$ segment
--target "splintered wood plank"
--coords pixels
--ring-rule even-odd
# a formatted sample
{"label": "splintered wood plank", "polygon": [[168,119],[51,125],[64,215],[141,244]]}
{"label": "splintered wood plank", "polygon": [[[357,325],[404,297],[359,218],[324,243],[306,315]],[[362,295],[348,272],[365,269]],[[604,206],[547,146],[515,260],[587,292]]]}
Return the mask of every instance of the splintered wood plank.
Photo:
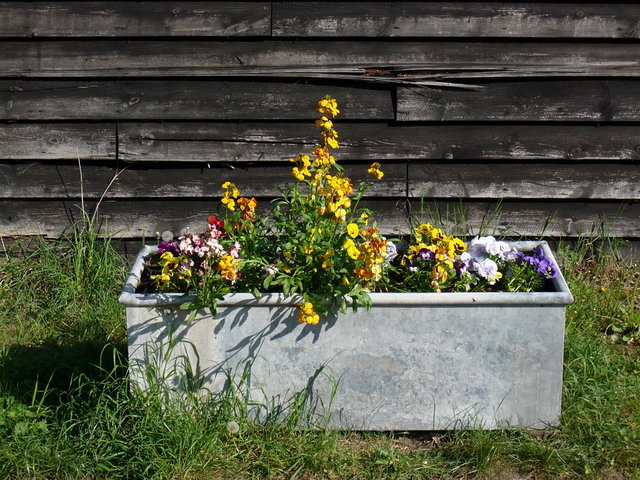
{"label": "splintered wood plank", "polygon": [[217,76],[272,76],[296,78],[312,77],[351,78],[355,75],[370,81],[388,81],[397,75],[402,79],[428,78],[437,79],[492,78],[526,76],[640,76],[640,51],[635,43],[485,42],[469,42],[398,40],[298,40],[224,41],[207,39],[191,40],[68,40],[8,41],[0,43],[0,77],[83,77],[94,78],[98,77]]}
{"label": "splintered wood plank", "polygon": [[[206,226],[207,217],[217,213],[217,205],[209,200],[167,199],[165,200],[106,200],[100,205],[98,219],[101,232],[110,234],[117,238],[143,238],[155,240],[157,232],[171,231],[177,236],[183,231],[202,232]],[[82,220],[80,198],[67,200],[0,200],[0,236],[18,236],[40,235],[57,238],[69,227],[70,223]],[[403,202],[384,199],[366,199],[361,202],[360,207],[370,208],[377,212],[378,226],[383,233],[396,235],[408,230]],[[259,212],[264,213],[270,206],[270,198],[258,198]],[[85,209],[91,213],[95,206],[95,201],[85,201]]]}
{"label": "splintered wood plank", "polygon": [[273,2],[273,36],[364,37],[505,37],[520,38],[524,37],[547,38],[639,38],[640,33],[636,20],[640,15],[640,7],[633,4],[603,2],[594,4],[579,3],[487,2],[337,2],[328,7],[326,3],[314,2]]}
{"label": "splintered wood plank", "polygon": [[244,36],[271,35],[271,2],[233,2],[229,1],[189,2],[158,2],[140,1],[132,2],[110,1],[82,1],[8,2],[0,2],[0,37],[112,37],[133,36],[137,37],[160,36]]}
{"label": "splintered wood plank", "polygon": [[455,198],[570,199],[632,200],[640,198],[640,164],[585,163],[563,164],[546,163],[532,164],[501,164],[479,163],[447,164],[410,163],[408,167],[409,189],[410,196],[416,198]]}
{"label": "splintered wood plank", "polygon": [[371,85],[344,86],[285,81],[256,81],[190,80],[174,79],[172,80],[68,81],[46,80],[42,81],[0,80],[0,120],[207,120],[228,119],[247,120],[264,119],[305,120],[317,118],[316,101],[329,93],[341,101],[341,119],[392,120],[394,113],[391,91]]}
{"label": "splintered wood plank", "polygon": [[529,81],[493,82],[485,84],[485,88],[477,91],[449,90],[436,89],[425,87],[398,87],[397,100],[397,120],[402,121],[588,121],[640,121],[640,82],[633,80],[576,80],[564,81],[550,80],[548,81]]}
{"label": "splintered wood plank", "polygon": [[[104,193],[105,199],[166,199],[203,198],[210,199],[211,205],[216,205],[223,192],[220,186],[227,181],[235,183],[245,197],[277,197],[296,182],[290,171],[294,164],[287,165],[266,163],[258,166],[250,164],[187,165],[183,164],[158,167],[148,165],[138,165],[122,169],[113,162],[108,165],[92,163],[82,164],[82,189],[80,182],[80,171],[77,163],[65,162],[0,162],[0,198],[56,198],[60,199],[79,198],[83,194],[85,199],[99,199]],[[370,188],[364,197],[406,197],[406,165],[397,163],[385,166],[384,180],[370,182],[367,173],[368,163],[344,164],[345,174],[353,180],[354,184],[362,181],[369,182]]]}
{"label": "splintered wood plank", "polygon": [[[343,123],[339,117],[335,123],[340,135],[340,149],[334,153],[338,160],[365,160],[389,162],[410,160],[640,160],[640,126],[534,125],[497,124],[493,125],[426,125],[371,123]],[[191,123],[120,123],[119,128],[119,158],[127,162],[251,162],[288,161],[294,154],[310,151],[316,144],[318,129],[309,123]]]}
{"label": "splintered wood plank", "polygon": [[35,160],[52,160],[56,159],[81,160],[102,160],[115,159],[116,151],[116,124],[0,124],[0,158],[4,160],[16,159]]}
{"label": "splintered wood plank", "polygon": [[[463,203],[466,211],[464,216],[468,234],[477,234],[483,224],[489,226],[484,232],[516,236],[536,237],[540,236],[567,237],[604,235],[617,237],[640,238],[640,204],[632,203],[623,208],[619,202],[501,202],[499,214],[495,214],[496,202],[473,201]],[[216,213],[216,206],[210,201],[182,199],[161,200],[107,200],[100,205],[100,225],[102,233],[109,233],[118,238],[144,238],[154,241],[157,232],[170,231],[177,235],[186,228],[193,232],[203,231],[208,216]],[[0,200],[0,236],[44,235],[50,237],[59,237],[71,222],[81,220],[80,199],[63,200]],[[367,199],[362,205],[373,210],[381,231],[388,235],[401,235],[410,232],[405,201],[381,199]],[[412,201],[411,214],[415,221],[433,221],[426,208],[434,206],[428,202]],[[451,212],[460,207],[460,202],[437,202],[440,213]],[[86,201],[85,207],[90,211],[94,208],[95,202]],[[258,198],[261,206],[269,205],[269,199]],[[454,226],[447,226],[448,231],[455,232]]]}

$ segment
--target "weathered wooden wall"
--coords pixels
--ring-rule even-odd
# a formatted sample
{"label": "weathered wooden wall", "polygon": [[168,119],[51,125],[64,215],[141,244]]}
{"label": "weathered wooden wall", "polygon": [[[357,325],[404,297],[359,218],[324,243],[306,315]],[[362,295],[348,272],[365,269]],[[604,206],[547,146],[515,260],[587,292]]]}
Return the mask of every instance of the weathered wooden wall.
{"label": "weathered wooden wall", "polygon": [[106,191],[99,210],[102,228],[122,238],[154,237],[157,231],[201,230],[205,218],[214,211],[220,184],[228,179],[266,204],[291,179],[289,157],[313,147],[317,132],[313,124],[315,100],[328,93],[338,99],[343,113],[337,123],[343,145],[337,156],[354,178],[361,178],[369,162],[380,161],[387,175],[366,198],[385,232],[402,233],[408,231],[407,212],[417,213],[436,202],[442,212],[464,205],[469,229],[474,231],[501,204],[495,228],[512,235],[569,237],[598,233],[603,224],[610,235],[640,240],[640,6],[633,3],[587,2],[328,2],[102,1],[1,1],[0,6],[0,236],[42,235],[56,238],[80,215],[79,204],[92,209]]}

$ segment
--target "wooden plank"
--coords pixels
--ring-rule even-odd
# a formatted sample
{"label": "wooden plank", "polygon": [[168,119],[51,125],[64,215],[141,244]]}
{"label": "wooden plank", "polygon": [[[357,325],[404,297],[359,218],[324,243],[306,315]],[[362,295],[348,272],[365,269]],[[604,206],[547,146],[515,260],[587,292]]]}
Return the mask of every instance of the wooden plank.
{"label": "wooden plank", "polygon": [[0,80],[0,120],[210,120],[225,119],[250,120],[261,119],[306,120],[317,118],[316,103],[318,99],[329,93],[341,100],[341,119],[392,119],[394,115],[391,91],[377,86],[367,85],[347,86],[285,81],[255,81],[191,80],[173,79],[175,80],[69,81],[45,80],[41,81],[25,80]]}
{"label": "wooden plank", "polygon": [[425,87],[398,87],[397,100],[397,120],[402,121],[579,121],[636,121],[640,119],[640,82],[633,80],[578,80],[564,81],[551,80],[538,82],[528,81],[498,82],[487,83],[484,90],[477,91],[449,90],[439,90]]}
{"label": "wooden plank", "polygon": [[[83,195],[87,199],[98,199],[106,192],[105,198],[209,198],[213,201],[221,195],[221,183],[231,181],[239,187],[243,195],[259,197],[274,197],[292,185],[291,167],[271,163],[249,164],[185,165],[156,168],[140,165],[127,168],[119,174],[114,161],[110,165],[90,163],[82,164],[83,185],[81,191],[79,167],[75,162],[0,162],[0,198],[74,198]],[[565,164],[497,164],[475,163],[436,164],[410,163],[408,167],[409,196],[413,198],[464,199],[572,199],[635,200],[640,198],[640,166],[636,164],[593,164],[587,163]],[[407,193],[407,166],[403,163],[389,163],[382,166],[386,176],[379,182],[372,182],[368,197],[404,197]],[[356,183],[368,179],[367,171],[368,163],[344,163],[346,175]]]}
{"label": "wooden plank", "polygon": [[560,199],[574,199],[635,200],[640,198],[640,164],[583,163],[567,164],[554,164],[550,163],[528,164],[465,163],[443,164],[410,163],[408,168],[409,188],[409,196],[416,198],[481,198]]}
{"label": "wooden plank", "polygon": [[[103,202],[100,207],[100,225],[102,233],[109,233],[118,238],[138,238],[143,237],[151,241],[155,240],[157,232],[170,231],[177,235],[185,229],[194,232],[202,231],[206,226],[207,217],[217,212],[215,204],[209,200],[186,200],[169,199],[165,200],[111,200]],[[79,198],[67,200],[0,200],[0,237],[15,236],[41,235],[49,237],[59,237],[72,223],[82,220]],[[380,199],[368,199],[360,204],[381,213],[378,218],[378,226],[384,233],[397,235],[408,229],[402,204],[394,200]],[[259,211],[270,205],[270,199],[258,198]],[[85,206],[90,212],[94,206],[94,202],[87,202]]]}
{"label": "wooden plank", "polygon": [[[82,168],[83,185],[81,190],[79,166],[76,162],[5,162],[0,164],[0,197],[5,199],[52,198],[64,199],[73,198],[98,199],[106,192],[105,199],[158,199],[208,198],[213,205],[222,194],[221,184],[227,181],[235,183],[243,195],[259,197],[276,197],[296,181],[291,174],[291,165],[261,163],[259,167],[250,164],[200,165],[175,165],[151,168],[147,165],[138,165],[119,171],[114,161],[109,164],[83,163]],[[406,197],[406,164],[397,163],[384,166],[385,178],[381,181],[371,182],[371,189],[364,197]],[[368,180],[367,170],[368,163],[344,164],[345,173],[354,183]]]}
{"label": "wooden plank", "polygon": [[[504,201],[499,204],[495,201],[468,201],[462,202],[438,201],[434,204],[431,199],[411,200],[411,215],[415,222],[436,221],[437,218],[450,218],[445,224],[448,231],[455,233],[461,228],[454,225],[460,223],[460,218],[465,219],[462,228],[469,235],[485,234],[506,235],[512,237],[535,237],[548,236],[552,237],[603,236],[640,238],[640,204],[636,202],[627,204],[618,202],[548,201]],[[461,214],[461,204],[464,210]]]}
{"label": "wooden plank", "polygon": [[[501,203],[501,214],[495,219],[491,233],[533,237],[545,236],[560,237],[592,236],[601,234],[599,227],[603,221],[607,228],[605,234],[615,237],[640,238],[640,204],[634,202],[621,211],[619,202],[506,202]],[[100,208],[102,230],[120,238],[138,238],[155,239],[156,232],[171,231],[177,234],[186,227],[195,232],[202,230],[207,216],[216,213],[215,206],[211,201],[166,199],[138,201],[130,200],[116,200],[103,202]],[[79,199],[64,200],[0,200],[0,236],[42,235],[56,237],[69,227],[69,222],[80,220]],[[388,235],[406,234],[409,230],[404,201],[370,199],[363,203],[375,212],[382,231]],[[478,232],[483,221],[487,222],[495,206],[495,202],[465,202],[467,231],[472,235]],[[423,221],[432,219],[425,213],[420,216],[420,202],[413,201],[412,215]],[[459,202],[439,202],[440,212],[451,211],[459,206]],[[268,199],[259,199],[260,205],[268,205]],[[93,209],[93,204],[88,201],[86,208]]]}
{"label": "wooden plank", "polygon": [[475,42],[395,40],[266,40],[256,41],[182,40],[72,40],[8,41],[0,42],[0,77],[16,78],[59,77],[95,77],[220,76],[272,76],[298,78],[321,76],[328,78],[355,77],[371,81],[391,81],[399,77],[406,80],[426,78],[437,79],[486,78],[528,76],[640,76],[640,51],[635,43],[492,42]]}
{"label": "wooden plank", "polygon": [[360,37],[498,37],[521,38],[525,37],[550,38],[639,38],[640,32],[636,20],[640,15],[640,8],[633,4],[603,2],[592,4],[583,3],[481,2],[337,2],[328,7],[326,3],[314,2],[273,2],[273,36]]}
{"label": "wooden plank", "polygon": [[[493,125],[428,125],[369,123],[344,123],[338,118],[336,122],[341,148],[335,153],[338,159],[392,162],[402,160],[538,160],[542,159],[591,160],[640,160],[640,126],[530,125],[499,124]],[[315,144],[317,129],[308,123],[120,123],[119,128],[119,158],[127,162],[194,162],[217,162],[234,161],[241,162],[288,161],[294,153],[311,150]],[[350,106],[341,101],[346,110]]]}
{"label": "wooden plank", "polygon": [[35,160],[51,160],[55,159],[78,160],[102,160],[115,159],[116,151],[116,124],[0,124],[0,158],[6,160],[14,159]]}
{"label": "wooden plank", "polygon": [[159,2],[141,1],[133,2],[111,1],[62,1],[12,2],[0,2],[0,37],[114,37],[133,36],[137,37],[162,36],[244,36],[271,35],[270,2],[234,2],[228,1],[212,2]]}

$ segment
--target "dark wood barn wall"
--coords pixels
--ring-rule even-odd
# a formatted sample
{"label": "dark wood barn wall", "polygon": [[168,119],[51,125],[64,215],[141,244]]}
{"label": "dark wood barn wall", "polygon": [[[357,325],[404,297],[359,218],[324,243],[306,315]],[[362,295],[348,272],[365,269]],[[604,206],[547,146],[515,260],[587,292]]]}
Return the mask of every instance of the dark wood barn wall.
{"label": "dark wood barn wall", "polygon": [[55,237],[80,217],[78,205],[92,210],[103,195],[99,210],[102,228],[123,239],[153,238],[158,231],[202,230],[206,217],[215,210],[221,182],[229,180],[266,203],[290,180],[290,156],[311,149],[316,138],[314,101],[328,93],[340,100],[342,112],[337,124],[342,144],[337,156],[354,178],[362,178],[369,162],[380,161],[387,175],[366,198],[384,232],[407,232],[407,211],[417,213],[436,202],[441,213],[465,205],[468,228],[475,231],[500,202],[495,228],[513,235],[567,237],[596,232],[604,222],[609,235],[640,239],[640,4],[604,2],[328,2],[2,1],[0,5],[0,237],[39,235]]}

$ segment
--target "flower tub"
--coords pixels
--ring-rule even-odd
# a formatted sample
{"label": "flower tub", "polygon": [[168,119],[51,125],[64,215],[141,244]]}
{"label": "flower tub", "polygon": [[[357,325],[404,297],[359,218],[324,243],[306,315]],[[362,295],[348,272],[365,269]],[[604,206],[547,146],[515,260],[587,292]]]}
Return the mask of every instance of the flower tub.
{"label": "flower tub", "polygon": [[343,429],[370,430],[437,430],[467,428],[495,429],[510,426],[541,428],[558,423],[561,401],[565,308],[573,299],[546,242],[515,242],[509,246],[525,252],[539,247],[558,273],[549,283],[551,292],[514,292],[370,293],[372,308],[322,317],[317,324],[300,324],[295,314],[303,298],[275,293],[268,294],[230,293],[218,302],[215,316],[202,308],[192,319],[179,305],[191,299],[179,293],[136,293],[147,258],[157,247],[145,247],[137,258],[119,301],[126,306],[131,378],[145,388],[150,361],[158,373],[158,356],[162,356],[167,385],[180,389],[185,365],[189,366],[190,377],[210,392],[221,391],[245,372],[251,400],[267,405],[284,404],[298,392],[306,392],[309,423]]}
{"label": "flower tub", "polygon": [[336,100],[328,96],[318,102],[320,138],[312,155],[299,154],[291,159],[294,184],[275,201],[268,216],[256,215],[257,200],[243,197],[235,184],[225,181],[217,215],[210,215],[203,234],[186,233],[175,239],[141,251],[120,300],[127,306],[131,378],[143,388],[158,387],[179,390],[233,391],[238,383],[258,419],[289,411],[293,420],[303,412],[303,424],[350,429],[393,430],[448,429],[470,427],[495,428],[510,425],[541,427],[558,422],[561,394],[564,308],[572,299],[547,243],[507,243],[488,235],[468,241],[449,235],[432,224],[415,222],[405,239],[388,240],[377,229],[374,212],[358,206],[367,190],[385,175],[377,161],[368,168],[369,179],[355,186],[331,153],[340,146],[332,118],[339,113]]}

